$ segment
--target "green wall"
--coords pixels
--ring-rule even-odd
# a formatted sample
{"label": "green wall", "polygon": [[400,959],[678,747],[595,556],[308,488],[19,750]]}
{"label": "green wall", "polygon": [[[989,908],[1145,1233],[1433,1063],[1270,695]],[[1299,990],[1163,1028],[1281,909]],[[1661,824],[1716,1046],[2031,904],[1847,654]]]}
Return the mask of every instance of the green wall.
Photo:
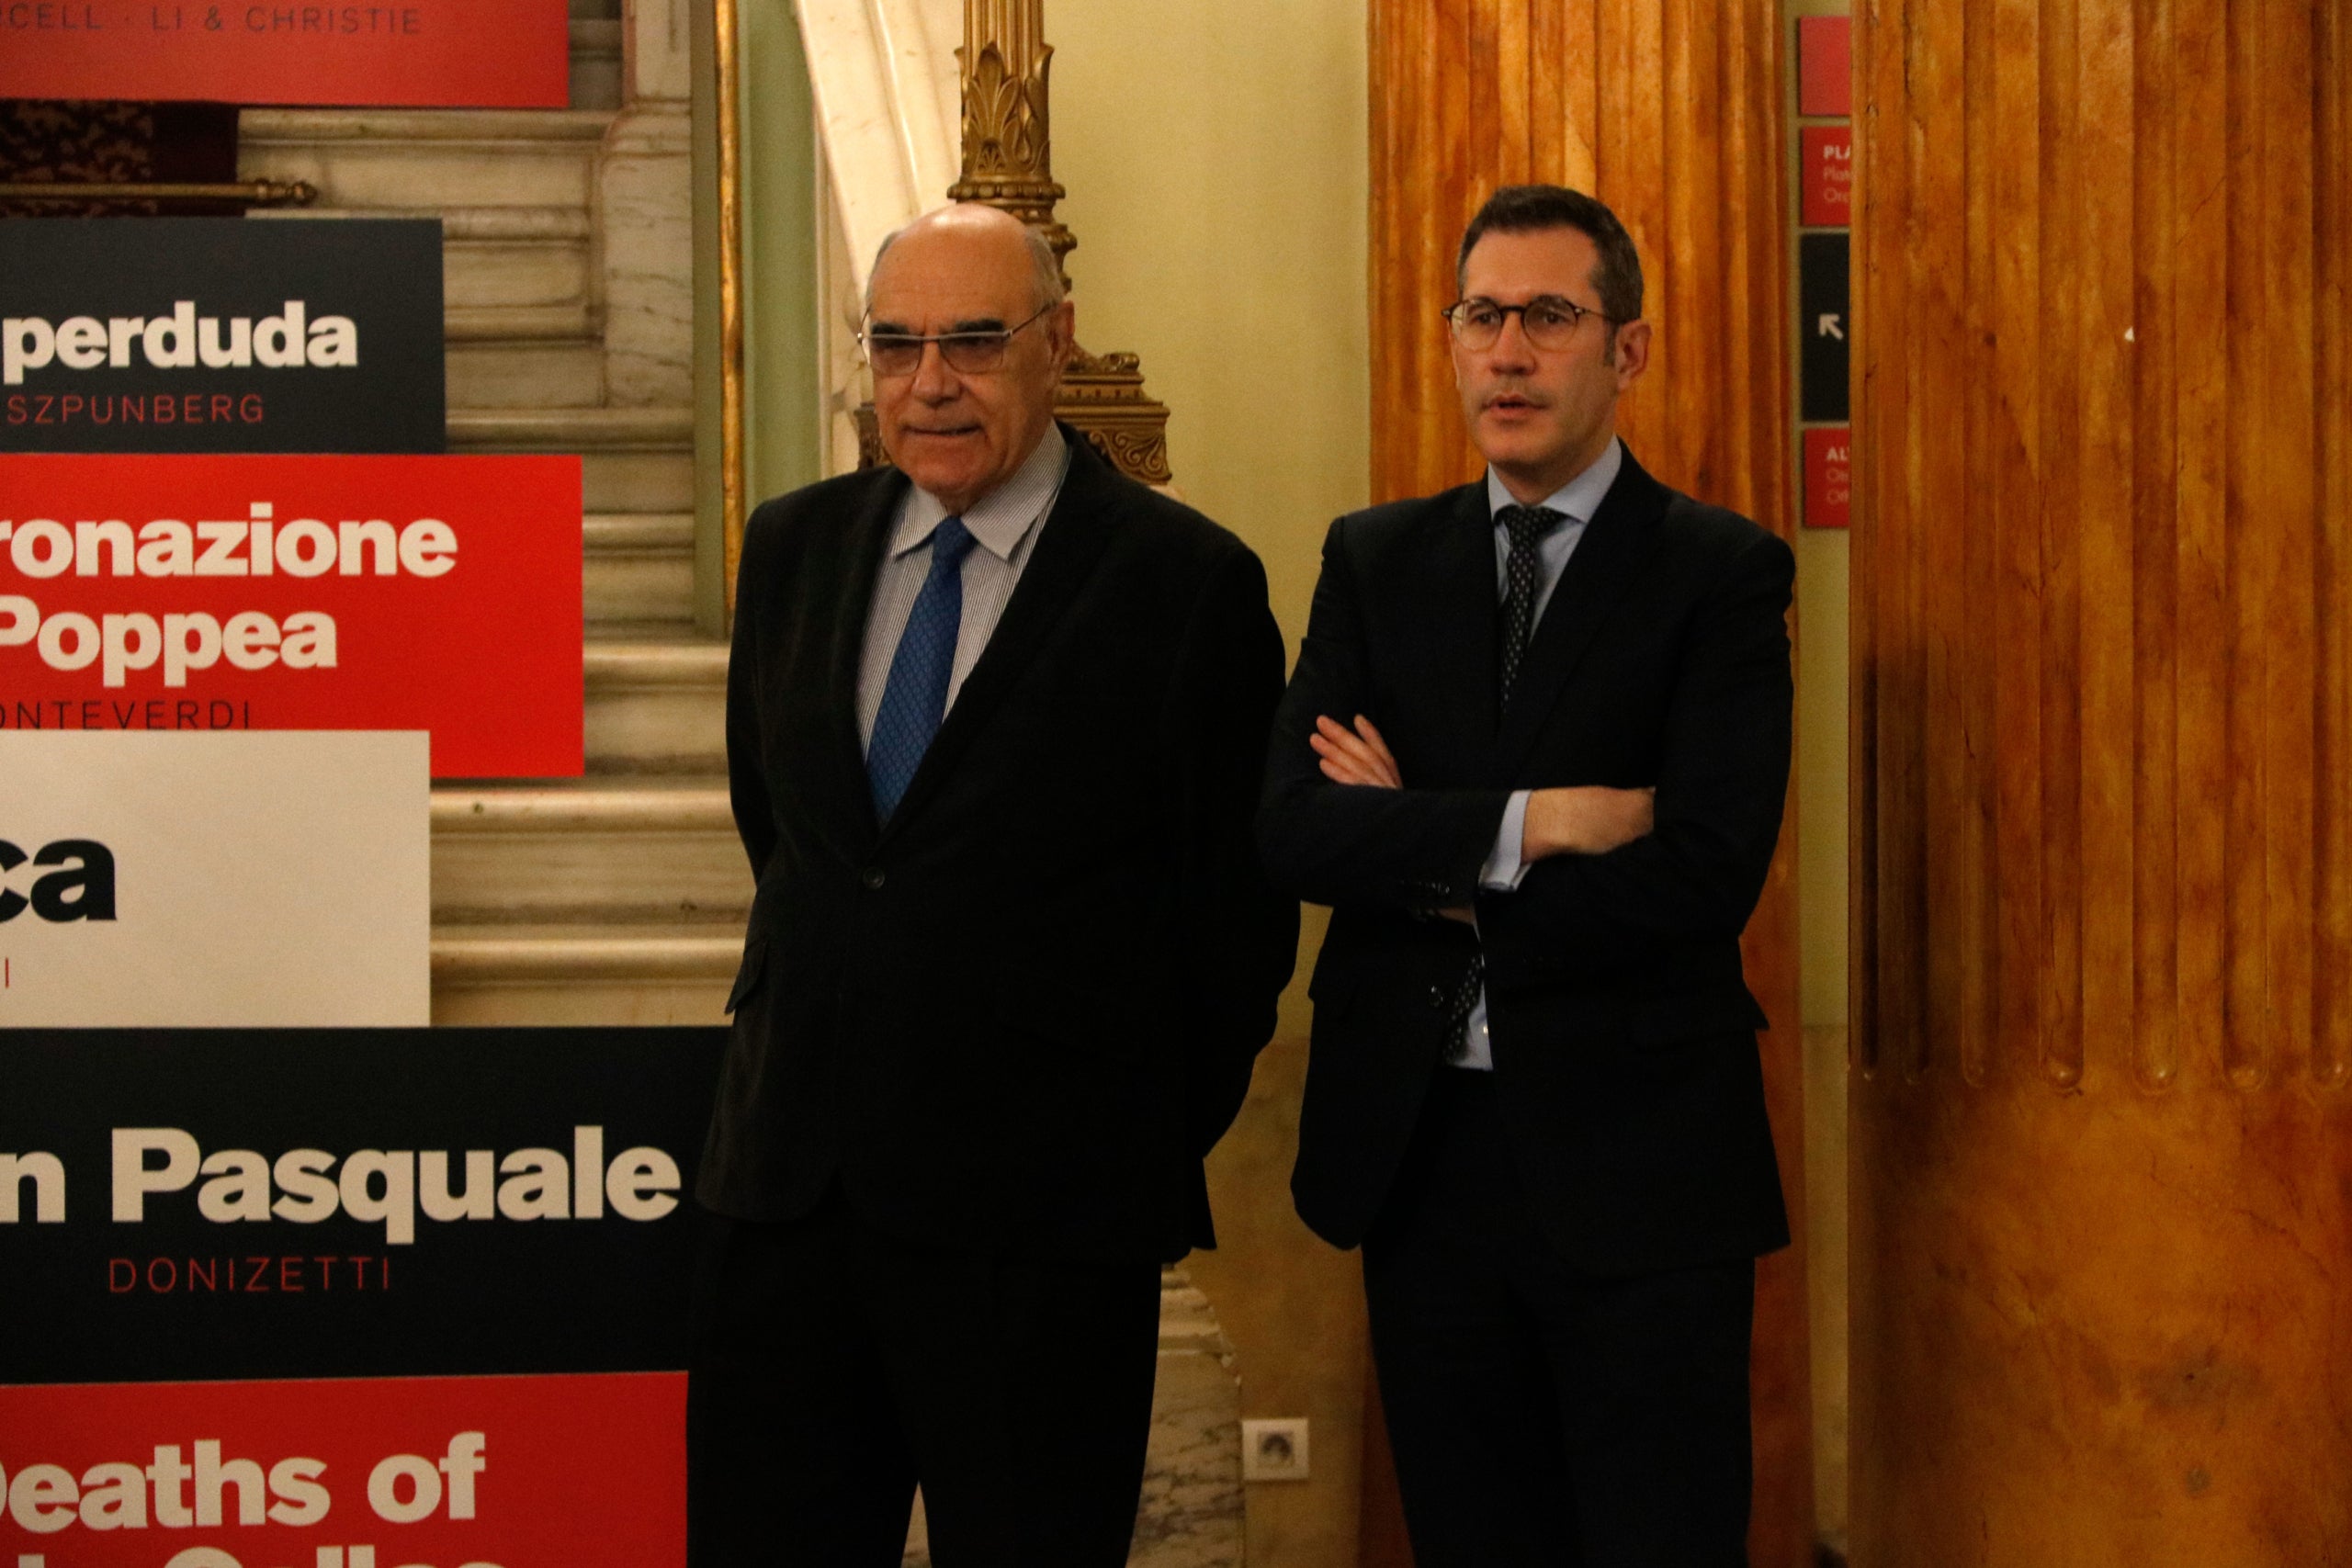
{"label": "green wall", "polygon": [[791,0],[741,0],[741,105],[745,309],[747,491],[752,503],[813,481],[821,475],[822,410],[819,363],[818,254],[821,238],[816,179],[818,146],[808,74]]}

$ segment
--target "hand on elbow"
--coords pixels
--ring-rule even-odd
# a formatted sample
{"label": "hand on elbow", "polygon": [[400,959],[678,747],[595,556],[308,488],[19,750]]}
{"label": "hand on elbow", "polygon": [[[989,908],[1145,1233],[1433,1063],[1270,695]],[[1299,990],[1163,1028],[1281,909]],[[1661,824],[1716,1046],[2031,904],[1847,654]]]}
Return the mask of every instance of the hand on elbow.
{"label": "hand on elbow", "polygon": [[1316,731],[1308,737],[1310,746],[1317,754],[1322,773],[1336,784],[1394,789],[1402,788],[1401,773],[1377,728],[1365,716],[1358,715],[1352,729],[1326,716],[1317,718]]}
{"label": "hand on elbow", "polygon": [[1600,786],[1538,788],[1529,797],[1523,831],[1521,859],[1530,863],[1563,853],[1597,854],[1607,852],[1651,833],[1655,822],[1654,788],[1622,789]]}

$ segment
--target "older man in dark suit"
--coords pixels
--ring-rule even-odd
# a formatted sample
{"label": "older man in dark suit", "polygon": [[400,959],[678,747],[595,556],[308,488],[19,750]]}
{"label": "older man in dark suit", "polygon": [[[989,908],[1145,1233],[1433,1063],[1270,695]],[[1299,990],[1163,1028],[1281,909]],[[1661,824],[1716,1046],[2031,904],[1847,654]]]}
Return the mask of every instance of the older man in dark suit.
{"label": "older man in dark suit", "polygon": [[1306,643],[1277,722],[1260,830],[1278,882],[1335,909],[1314,979],[1314,1032],[1294,1193],[1306,1223],[1339,1246],[1362,1244],[1376,1365],[1419,1568],[1514,1568],[1524,1563],[1707,1568],[1741,1562],[1749,1483],[1747,1366],[1755,1256],[1788,1240],[1753,1032],[1764,1021],[1743,981],[1738,942],[1772,859],[1791,758],[1790,549],[1757,525],[1671,491],[1645,474],[1615,434],[1616,402],[1648,363],[1638,257],[1616,217],[1587,195],[1539,186],[1498,191],[1464,233],[1451,324],[1455,385],[1487,474],[1462,489],[1342,517],[1329,531]]}
{"label": "older man in dark suit", "polygon": [[1051,413],[1074,329],[1053,254],[1019,221],[982,206],[933,213],[888,241],[874,270],[865,336],[888,467],[826,481],[763,505],[747,527],[729,677],[729,751],[735,815],[758,882],[699,1195],[718,1221],[698,1285],[690,1405],[690,1556],[695,1564],[896,1565],[919,1483],[937,1563],[1084,1568],[1124,1562],[1139,1491],[1156,1359],[1159,1265],[1212,1241],[1201,1160],[1237,1112],[1295,956],[1296,909],[1259,871],[1249,829],[1283,657],[1259,560],[1229,533],[1115,472]]}

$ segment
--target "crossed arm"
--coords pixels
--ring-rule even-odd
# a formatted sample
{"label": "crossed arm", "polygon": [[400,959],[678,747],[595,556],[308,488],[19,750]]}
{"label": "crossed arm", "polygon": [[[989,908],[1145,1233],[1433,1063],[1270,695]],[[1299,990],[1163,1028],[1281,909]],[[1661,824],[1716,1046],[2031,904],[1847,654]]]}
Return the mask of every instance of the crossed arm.
{"label": "crossed arm", "polygon": [[[1490,974],[1523,984],[1607,976],[1670,946],[1736,936],[1759,895],[1778,834],[1790,752],[1790,666],[1784,615],[1790,600],[1794,558],[1769,534],[1712,562],[1676,656],[1678,673],[1657,735],[1657,791],[1583,787],[1527,790],[1516,845],[1507,840],[1516,794],[1511,789],[1408,783],[1377,727],[1362,720],[1374,687],[1355,572],[1343,529],[1334,525],[1296,671],[1277,719],[1258,826],[1261,852],[1277,882],[1308,900],[1338,907],[1447,913],[1476,901]],[[1517,848],[1521,877],[1505,891],[1490,869]]]}
{"label": "crossed arm", "polygon": [[[1649,833],[1654,824],[1654,788],[1622,789],[1598,785],[1540,788],[1528,792],[1517,858],[1523,867],[1558,854],[1601,854]],[[1402,774],[1380,731],[1367,716],[1356,715],[1352,729],[1328,716],[1318,716],[1308,743],[1317,755],[1321,773],[1336,784],[1401,790]],[[1464,904],[1440,910],[1446,918],[1472,921],[1472,909]]]}
{"label": "crossed arm", "polygon": [[[1312,903],[1405,912],[1466,911],[1491,864],[1516,851],[1522,872],[1547,859],[1614,848],[1649,827],[1648,792],[1585,787],[1518,792],[1500,786],[1406,784],[1394,755],[1376,728],[1362,717],[1374,688],[1366,632],[1343,521],[1330,528],[1305,641],[1274,726],[1258,823],[1260,850],[1277,884]],[[1510,830],[1519,794],[1526,794],[1523,820],[1512,840]]]}

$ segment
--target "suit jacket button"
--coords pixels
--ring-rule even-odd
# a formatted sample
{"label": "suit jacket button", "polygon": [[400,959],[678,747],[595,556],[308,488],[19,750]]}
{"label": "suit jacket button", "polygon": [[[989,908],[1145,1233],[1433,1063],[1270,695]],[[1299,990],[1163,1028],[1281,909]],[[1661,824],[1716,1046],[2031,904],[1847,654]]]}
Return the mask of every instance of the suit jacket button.
{"label": "suit jacket button", "polygon": [[1446,1004],[1446,994],[1441,987],[1432,986],[1428,989],[1427,998],[1430,1007],[1433,1009],[1442,1009]]}
{"label": "suit jacket button", "polygon": [[870,890],[879,890],[884,886],[886,878],[884,870],[877,866],[869,866],[863,871],[861,877],[864,886]]}

